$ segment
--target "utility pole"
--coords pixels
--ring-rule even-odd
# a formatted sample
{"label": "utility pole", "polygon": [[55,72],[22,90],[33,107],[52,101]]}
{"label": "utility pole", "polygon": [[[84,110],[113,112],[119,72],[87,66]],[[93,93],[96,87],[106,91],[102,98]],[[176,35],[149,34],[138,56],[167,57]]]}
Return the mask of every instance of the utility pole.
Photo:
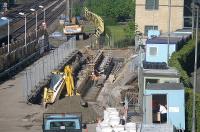
{"label": "utility pole", "polygon": [[193,108],[192,123],[192,132],[195,132],[196,130],[196,124],[195,126],[196,122],[196,112],[195,114],[196,108],[196,95],[197,79],[197,60],[198,44],[198,29],[199,25],[198,27],[199,20],[198,22],[199,16],[199,6],[194,4],[193,3],[193,8],[195,8],[194,10],[196,9],[197,14],[196,21],[196,27],[195,42],[195,55],[194,70],[194,75],[193,90]]}
{"label": "utility pole", "polygon": [[171,0],[168,0],[168,11],[169,9],[168,13],[169,11],[168,20],[168,40],[167,53],[167,64],[169,64],[169,58],[170,54],[169,54],[170,40],[170,35],[171,21]]}

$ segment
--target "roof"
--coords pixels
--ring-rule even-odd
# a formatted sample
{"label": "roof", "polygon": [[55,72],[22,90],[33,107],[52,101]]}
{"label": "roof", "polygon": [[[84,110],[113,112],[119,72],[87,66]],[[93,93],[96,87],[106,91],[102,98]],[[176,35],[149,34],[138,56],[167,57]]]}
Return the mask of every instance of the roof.
{"label": "roof", "polygon": [[184,88],[183,84],[181,83],[156,83],[154,84],[147,84],[147,85],[146,89],[149,90],[147,89],[152,90],[183,90]]}
{"label": "roof", "polygon": [[192,29],[191,28],[189,29],[179,29],[174,32],[175,33],[179,33],[188,34],[192,34]]}
{"label": "roof", "polygon": [[[173,37],[171,38],[175,37],[179,38],[182,39],[180,38],[186,39],[191,37],[191,34],[186,33],[182,32],[172,32],[174,33],[170,33],[170,37]],[[168,37],[168,33],[164,33],[159,36],[161,37]]]}
{"label": "roof", "polygon": [[[154,37],[156,38],[148,39],[146,42],[146,44],[168,44],[168,38],[169,37]],[[178,37],[170,37],[170,43],[169,44],[176,44],[182,40],[182,38]]]}
{"label": "roof", "polygon": [[143,68],[146,69],[169,69],[169,68],[165,62],[148,62],[144,61],[143,64]]}
{"label": "roof", "polygon": [[170,69],[143,69],[143,76],[146,77],[174,77],[179,78],[179,74],[177,70],[173,68],[168,68]]}

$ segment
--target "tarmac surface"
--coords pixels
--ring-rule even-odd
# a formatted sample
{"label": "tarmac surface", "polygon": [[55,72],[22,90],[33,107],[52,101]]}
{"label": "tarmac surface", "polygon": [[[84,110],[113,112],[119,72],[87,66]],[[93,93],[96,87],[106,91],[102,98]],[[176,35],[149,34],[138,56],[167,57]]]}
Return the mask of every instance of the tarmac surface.
{"label": "tarmac surface", "polygon": [[23,85],[22,76],[23,72],[21,72],[14,77],[0,85],[0,116],[0,132],[28,132],[26,131],[33,132],[38,132],[42,131],[42,127],[41,126],[42,119],[43,107],[39,105],[31,105],[26,103],[23,96],[23,92],[22,85]]}
{"label": "tarmac surface", "polygon": [[[70,97],[66,97],[58,101],[54,104],[53,105],[49,105],[47,109],[46,109],[41,105],[26,104],[25,99],[23,96],[23,79],[23,72],[18,73],[16,76],[5,82],[0,85],[0,118],[0,132],[42,132],[42,128],[43,114],[44,112],[49,113],[82,113],[82,119],[84,123],[89,123],[87,126],[89,132],[94,132],[95,130],[97,115],[91,106],[87,107],[82,107],[80,104],[80,96]],[[83,132],[85,131],[87,130],[83,130]]]}

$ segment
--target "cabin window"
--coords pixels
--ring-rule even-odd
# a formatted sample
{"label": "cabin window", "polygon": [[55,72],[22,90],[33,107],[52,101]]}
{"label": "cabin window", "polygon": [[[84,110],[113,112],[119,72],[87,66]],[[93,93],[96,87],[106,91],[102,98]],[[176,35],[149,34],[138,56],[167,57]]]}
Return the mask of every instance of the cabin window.
{"label": "cabin window", "polygon": [[156,9],[157,10],[159,6],[159,0],[146,0],[145,9],[150,10],[155,10]]}
{"label": "cabin window", "polygon": [[145,87],[149,84],[159,83],[159,79],[146,79],[146,86]]}
{"label": "cabin window", "polygon": [[158,26],[148,25],[146,25],[144,31],[145,29],[144,34],[146,37],[148,35],[148,31],[151,30],[158,30]]}
{"label": "cabin window", "polygon": [[149,54],[152,56],[156,56],[157,54],[157,47],[149,47]]}

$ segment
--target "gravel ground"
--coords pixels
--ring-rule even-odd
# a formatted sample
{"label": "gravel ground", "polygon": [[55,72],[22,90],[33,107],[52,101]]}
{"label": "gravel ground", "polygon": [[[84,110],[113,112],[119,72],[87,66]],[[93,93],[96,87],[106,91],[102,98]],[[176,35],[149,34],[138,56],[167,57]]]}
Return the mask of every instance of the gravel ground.
{"label": "gravel ground", "polygon": [[50,106],[48,107],[46,113],[81,113],[82,115],[82,122],[85,123],[92,123],[96,122],[97,116],[97,115],[91,106],[92,105],[88,105],[88,107],[83,107],[80,105],[81,97],[79,96],[74,96],[72,97],[66,97],[60,100],[59,100],[52,105],[48,105]]}

